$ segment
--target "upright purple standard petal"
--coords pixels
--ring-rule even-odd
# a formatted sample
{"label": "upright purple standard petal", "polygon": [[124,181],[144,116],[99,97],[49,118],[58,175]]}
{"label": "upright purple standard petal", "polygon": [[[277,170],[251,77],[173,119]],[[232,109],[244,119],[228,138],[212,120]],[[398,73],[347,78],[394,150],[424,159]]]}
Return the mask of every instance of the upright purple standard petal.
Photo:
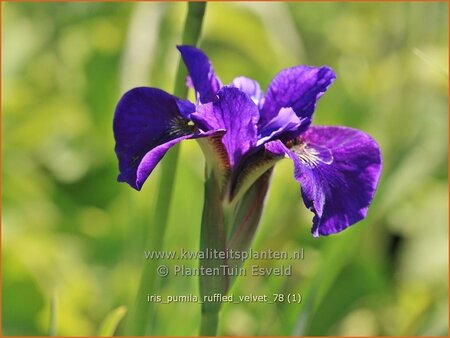
{"label": "upright purple standard petal", "polygon": [[178,50],[179,50],[189,72],[191,82],[195,89],[199,93],[200,102],[205,103],[214,101],[216,97],[216,94],[222,86],[222,85],[219,79],[215,74],[210,61],[206,55],[200,50],[191,46],[177,46]]}
{"label": "upright purple standard petal", "polygon": [[[115,149],[119,162],[120,175],[117,180],[126,182],[136,189],[140,189],[143,183],[153,168],[169,148],[182,139],[192,137],[194,129],[184,117],[195,111],[195,106],[187,101],[179,99],[159,89],[143,87],[139,87],[126,92],[119,102],[116,109],[113,123],[113,127],[116,144]],[[148,158],[150,156],[158,161],[144,161],[144,157]],[[149,163],[153,164],[150,171]]]}
{"label": "upright purple standard petal", "polygon": [[227,133],[223,136],[222,141],[227,151],[232,168],[237,164],[244,154],[256,145],[257,137],[257,131],[256,126],[259,116],[258,108],[248,96],[238,89],[233,87],[223,87],[218,93],[218,100],[213,103],[209,103],[199,106],[196,113],[191,114],[192,120],[201,128],[205,130],[212,130],[225,129]]}
{"label": "upright purple standard petal", "polygon": [[261,145],[271,140],[281,137],[288,139],[294,138],[305,131],[310,124],[310,119],[306,118],[300,119],[291,108],[281,108],[277,116],[276,116],[261,128],[258,132],[258,139],[257,146]]}
{"label": "upright purple standard petal", "polygon": [[285,69],[276,75],[270,84],[266,94],[261,113],[261,118],[258,124],[262,127],[276,116],[282,107],[291,107],[300,118],[311,118],[315,108],[317,100],[321,97],[335,78],[335,74],[331,68],[324,66],[320,67],[300,66]]}
{"label": "upright purple standard petal", "polygon": [[258,82],[252,79],[245,77],[241,76],[236,78],[232,81],[231,86],[235,87],[239,89],[249,96],[255,104],[259,107],[262,102],[264,96],[262,91]]}
{"label": "upright purple standard petal", "polygon": [[279,141],[269,142],[265,148],[272,153],[279,154],[285,153],[294,161],[294,176],[301,184],[302,195],[305,205],[314,212],[312,234],[316,236],[337,233],[364,218],[375,193],[382,167],[380,149],[376,142],[369,136],[361,131],[344,127],[334,127],[318,126],[309,128],[294,144],[288,144],[289,149]]}

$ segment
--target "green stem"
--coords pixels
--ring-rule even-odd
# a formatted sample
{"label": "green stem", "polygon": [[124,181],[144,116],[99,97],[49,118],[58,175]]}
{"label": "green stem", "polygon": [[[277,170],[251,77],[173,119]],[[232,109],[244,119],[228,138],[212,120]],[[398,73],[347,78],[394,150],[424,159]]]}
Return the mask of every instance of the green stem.
{"label": "green stem", "polygon": [[[146,239],[146,250],[149,249],[159,251],[163,248],[165,233],[173,192],[173,184],[176,173],[179,151],[179,147],[176,147],[167,153],[160,165],[161,166],[159,188],[153,223],[154,232]],[[146,301],[146,294],[150,292],[156,294],[158,291],[160,281],[155,272],[160,262],[156,259],[145,263],[141,277],[139,287],[134,306],[132,307],[128,318],[126,332],[127,335],[145,335],[149,333],[151,328],[150,325],[154,311],[154,303],[150,303]],[[182,44],[191,45],[197,45],[200,35],[206,6],[206,2],[188,2],[188,11],[183,31]],[[185,84],[187,73],[186,69],[180,59],[176,75],[174,91],[174,95],[183,98],[187,98],[187,88]]]}
{"label": "green stem", "polygon": [[200,333],[199,335],[204,337],[211,336],[216,336],[217,332],[218,322],[218,312],[214,312],[216,313],[208,313],[202,314],[201,321],[200,329]]}
{"label": "green stem", "polygon": [[[217,171],[211,169],[207,172],[205,184],[205,193],[200,242],[200,251],[206,252],[225,253],[227,248],[237,251],[247,251],[251,244],[262,214],[266,195],[268,190],[272,169],[265,172],[248,190],[236,206],[232,208],[228,205],[224,205],[221,181],[217,175]],[[225,296],[233,281],[233,277],[228,272],[229,268],[240,267],[244,263],[240,260],[228,260],[216,257],[207,259],[203,259],[199,261],[201,271],[199,279],[200,283],[200,294],[202,302],[200,336],[215,336],[217,333],[219,314],[222,302],[222,296]],[[232,229],[230,241],[226,240],[228,227]],[[205,272],[209,269],[212,275]]]}
{"label": "green stem", "polygon": [[[226,259],[209,255],[210,257],[199,260],[200,271],[204,271],[199,275],[200,295],[202,302],[201,315],[200,336],[215,336],[217,331],[218,321],[218,317],[221,305],[221,297],[226,294],[228,287],[228,275],[226,267],[227,263]],[[204,202],[200,239],[200,251],[215,255],[219,252],[225,253],[226,237],[224,212],[222,202],[222,193],[220,181],[215,175],[215,171],[211,170],[207,174],[205,183]],[[220,296],[219,300],[214,297]]]}

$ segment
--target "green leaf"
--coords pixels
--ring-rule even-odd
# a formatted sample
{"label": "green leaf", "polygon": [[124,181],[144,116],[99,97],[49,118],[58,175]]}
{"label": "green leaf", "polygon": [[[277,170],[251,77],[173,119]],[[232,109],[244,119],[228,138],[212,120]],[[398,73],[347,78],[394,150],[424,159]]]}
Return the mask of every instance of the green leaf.
{"label": "green leaf", "polygon": [[97,335],[102,337],[109,336],[113,336],[116,330],[118,325],[125,315],[127,311],[126,307],[122,306],[119,306],[119,307],[111,311],[106,317],[102,323],[99,330]]}
{"label": "green leaf", "polygon": [[51,299],[50,308],[49,332],[49,336],[56,336],[57,334],[57,318],[58,300],[56,292],[53,292]]}

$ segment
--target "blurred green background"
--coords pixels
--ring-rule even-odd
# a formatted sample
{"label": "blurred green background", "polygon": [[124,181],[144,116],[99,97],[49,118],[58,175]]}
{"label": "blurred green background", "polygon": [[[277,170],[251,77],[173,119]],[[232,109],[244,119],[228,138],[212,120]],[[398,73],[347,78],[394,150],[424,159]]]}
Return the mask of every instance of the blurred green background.
{"label": "blurred green background", "polygon": [[[293,263],[292,277],[241,277],[233,287],[233,294],[302,293],[302,304],[225,304],[221,316],[220,333],[226,335],[448,335],[448,187],[447,183],[448,141],[448,3],[409,3],[208,3],[201,47],[207,52],[224,84],[240,74],[257,79],[264,89],[280,69],[299,64],[330,65],[339,78],[318,103],[313,124],[344,125],[364,130],[378,140],[383,152],[384,168],[380,185],[367,219],[340,234],[316,240],[309,235],[312,215],[303,205],[290,161],[282,161],[276,168],[263,220],[255,239],[253,250],[305,250],[305,260]],[[144,233],[152,233],[152,211],[157,194],[159,170],[155,171],[139,193],[116,181],[117,169],[112,131],[113,110],[121,94],[135,86],[148,85],[171,91],[179,56],[174,45],[179,44],[186,3],[2,3],[2,335],[47,335],[52,297],[54,299],[58,335],[96,335],[104,318],[115,308],[132,305],[144,261]],[[197,250],[203,193],[203,157],[195,141],[182,143],[173,205],[164,248]],[[200,306],[189,302],[157,306],[154,335],[197,335]],[[197,278],[169,277],[161,281],[161,295],[198,294]],[[257,261],[263,266],[280,266],[280,261]],[[116,334],[124,334],[122,320]]]}

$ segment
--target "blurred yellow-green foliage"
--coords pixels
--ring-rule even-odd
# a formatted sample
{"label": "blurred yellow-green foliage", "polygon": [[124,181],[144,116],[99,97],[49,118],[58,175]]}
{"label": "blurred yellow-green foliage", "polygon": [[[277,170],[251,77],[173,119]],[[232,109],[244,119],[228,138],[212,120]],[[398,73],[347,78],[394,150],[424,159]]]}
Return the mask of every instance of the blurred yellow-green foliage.
{"label": "blurred yellow-green foliage", "polygon": [[[220,333],[228,335],[448,335],[448,188],[447,184],[448,82],[448,3],[323,3],[208,3],[201,47],[207,52],[224,84],[240,74],[257,79],[264,89],[280,69],[299,64],[330,65],[339,77],[317,106],[313,123],[344,125],[364,130],[378,140],[383,152],[384,168],[380,185],[367,219],[336,236],[314,239],[310,235],[311,214],[304,206],[288,160],[277,165],[264,216],[252,248],[293,251],[304,247],[305,259],[295,263],[293,277],[241,277],[232,289],[233,294],[302,293],[302,304],[225,304],[221,316]],[[159,170],[155,171],[140,193],[116,182],[117,168],[112,131],[112,115],[120,95],[134,86],[148,85],[171,91],[178,57],[175,45],[179,44],[186,3],[8,3],[2,3],[2,329],[4,335],[44,335],[48,333],[51,298],[56,299],[56,326],[58,335],[96,335],[105,316],[121,305],[129,307],[133,302],[144,260],[144,233],[152,234],[152,210],[157,195]],[[196,142],[182,143],[173,204],[164,247],[197,250],[203,193],[203,158]],[[157,306],[154,335],[196,335],[199,321],[199,304],[178,303]],[[197,278],[167,277],[160,286],[162,295],[198,294]],[[257,262],[267,267],[280,265],[279,261]],[[116,333],[123,333],[123,322]]]}

